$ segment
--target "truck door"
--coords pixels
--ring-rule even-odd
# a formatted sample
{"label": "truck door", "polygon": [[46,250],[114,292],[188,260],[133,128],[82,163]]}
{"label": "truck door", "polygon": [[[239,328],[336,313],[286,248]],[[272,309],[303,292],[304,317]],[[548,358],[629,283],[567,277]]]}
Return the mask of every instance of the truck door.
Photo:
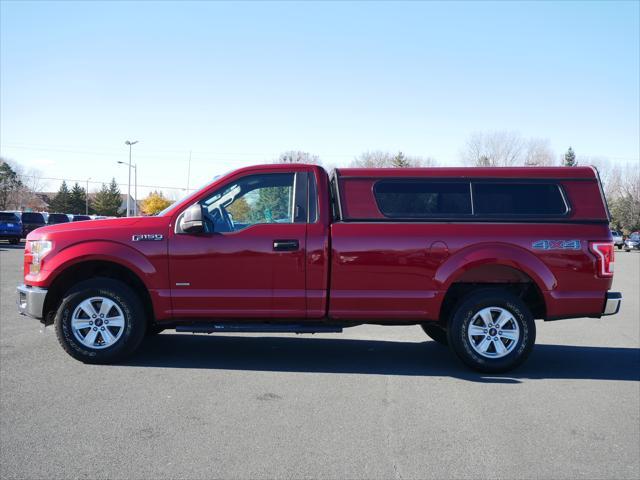
{"label": "truck door", "polygon": [[306,314],[305,270],[307,211],[307,172],[279,171],[275,173],[256,173],[234,178],[201,201],[206,232],[199,234],[171,233],[169,245],[171,293],[174,316],[180,318],[304,318]]}

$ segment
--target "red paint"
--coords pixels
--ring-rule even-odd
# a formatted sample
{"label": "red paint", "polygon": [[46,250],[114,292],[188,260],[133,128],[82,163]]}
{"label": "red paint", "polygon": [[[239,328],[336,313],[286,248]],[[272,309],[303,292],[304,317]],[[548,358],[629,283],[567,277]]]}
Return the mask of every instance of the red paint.
{"label": "red paint", "polygon": [[[29,234],[28,240],[46,239],[53,242],[53,249],[43,260],[41,273],[29,275],[30,250],[25,251],[25,284],[48,288],[66,268],[88,261],[112,262],[128,269],[148,288],[157,320],[170,322],[185,319],[280,319],[418,323],[438,319],[445,296],[454,283],[511,283],[533,282],[544,299],[546,318],[599,316],[612,279],[602,262],[611,260],[601,245],[604,261],[592,247],[612,241],[595,171],[590,168],[535,168],[343,169],[338,171],[342,213],[346,221],[332,221],[328,176],[317,166],[283,164],[248,167],[232,172],[181,202],[164,216],[119,219],[55,225],[41,228]],[[456,179],[485,178],[559,180],[570,202],[572,210],[564,222],[544,223],[439,221],[427,222],[388,222],[380,212],[373,196],[373,186],[377,178],[401,176]],[[191,235],[175,233],[175,222],[184,209],[246,175],[272,172],[308,172],[316,178],[318,220],[313,223],[254,225],[238,232]],[[580,240],[580,249],[532,249],[532,243],[539,240]],[[296,239],[300,247],[294,252],[273,251],[274,239]],[[132,235],[161,234],[162,241],[132,241]]]}

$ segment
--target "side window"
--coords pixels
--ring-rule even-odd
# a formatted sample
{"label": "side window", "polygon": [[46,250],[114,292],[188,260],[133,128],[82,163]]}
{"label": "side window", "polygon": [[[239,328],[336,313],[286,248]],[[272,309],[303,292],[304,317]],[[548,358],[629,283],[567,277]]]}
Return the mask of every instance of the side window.
{"label": "side window", "polygon": [[473,185],[474,212],[478,215],[550,216],[564,215],[569,211],[558,185],[541,183],[504,183],[480,182]]}
{"label": "side window", "polygon": [[472,214],[469,182],[452,182],[408,180],[385,180],[377,182],[374,187],[374,194],[379,209],[386,216],[392,218],[423,218],[468,215]]}
{"label": "side window", "polygon": [[294,198],[294,183],[295,175],[291,173],[279,173],[248,176],[228,185],[208,198],[201,202],[208,230],[219,232],[227,232],[238,231],[256,224],[281,223],[293,223],[295,211]]}

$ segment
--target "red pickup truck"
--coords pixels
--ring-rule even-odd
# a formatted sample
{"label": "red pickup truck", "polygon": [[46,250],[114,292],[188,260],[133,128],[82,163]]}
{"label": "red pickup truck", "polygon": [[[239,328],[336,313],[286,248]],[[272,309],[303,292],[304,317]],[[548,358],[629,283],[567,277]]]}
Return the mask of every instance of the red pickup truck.
{"label": "red pickup truck", "polygon": [[498,372],[514,368],[529,355],[535,340],[535,319],[551,320],[616,314],[620,307],[621,293],[611,292],[614,253],[608,213],[597,171],[589,167],[559,168],[336,169],[330,176],[321,167],[299,163],[247,167],[228,174],[153,217],[126,218],[46,226],[28,234],[24,258],[24,285],[18,287],[19,312],[54,324],[60,344],[73,358],[92,363],[114,362],[133,352],[147,334],[170,328],[185,332],[340,332],[343,328],[361,324],[420,325],[433,340],[448,345],[463,362],[479,371]]}

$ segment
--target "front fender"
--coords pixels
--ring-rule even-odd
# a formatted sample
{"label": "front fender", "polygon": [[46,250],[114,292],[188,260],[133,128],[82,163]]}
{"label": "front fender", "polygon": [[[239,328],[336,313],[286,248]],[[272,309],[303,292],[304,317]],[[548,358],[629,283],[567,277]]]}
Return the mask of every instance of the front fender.
{"label": "front fender", "polygon": [[434,279],[440,290],[445,291],[465,273],[477,267],[489,265],[498,265],[510,267],[526,273],[536,284],[541,291],[551,291],[557,286],[557,280],[549,268],[539,259],[535,255],[523,248],[508,244],[492,243],[490,244],[478,244],[460,250],[443,262],[437,270]]}
{"label": "front fender", "polygon": [[114,263],[127,268],[137,275],[148,288],[152,288],[157,270],[147,257],[137,250],[121,243],[107,240],[91,240],[68,246],[52,255],[47,255],[43,261],[43,268],[38,275],[25,275],[25,283],[35,286],[46,287],[52,283],[59,275],[72,265],[88,261],[104,261]]}

